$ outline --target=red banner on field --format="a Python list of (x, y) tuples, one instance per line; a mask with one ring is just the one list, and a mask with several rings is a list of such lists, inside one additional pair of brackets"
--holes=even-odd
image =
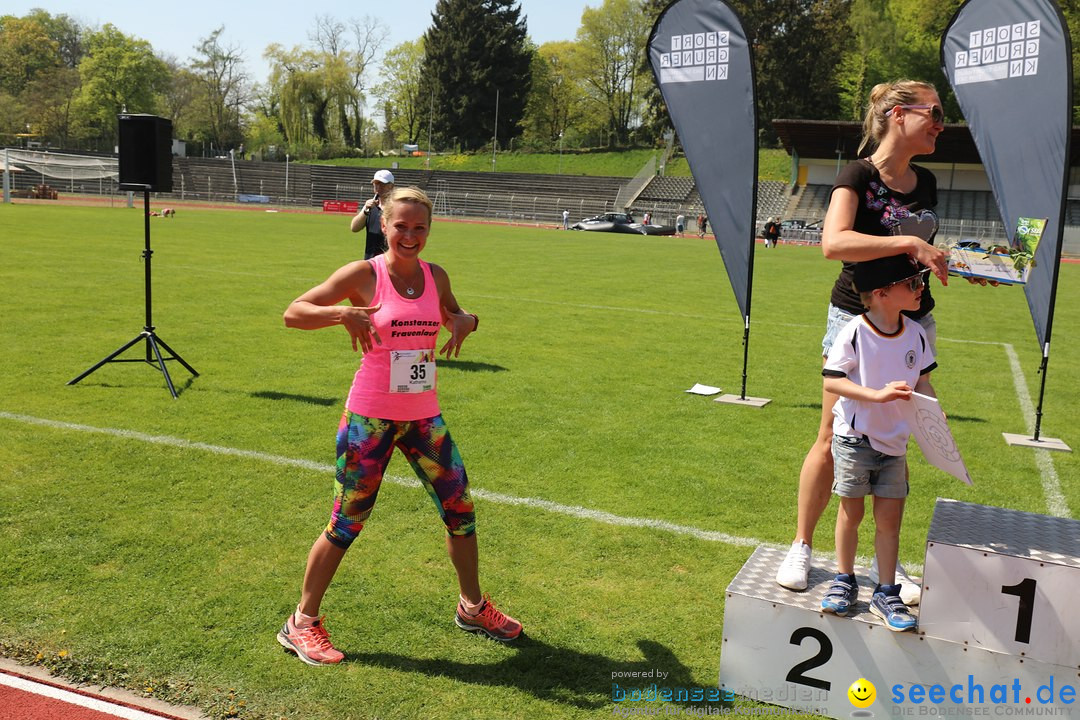
[(359, 208), (359, 202), (353, 201), (323, 200), (323, 212), (345, 212), (355, 214)]

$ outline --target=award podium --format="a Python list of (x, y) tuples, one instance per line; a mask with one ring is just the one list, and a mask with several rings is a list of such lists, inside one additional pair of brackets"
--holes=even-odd
[[(913, 609), (920, 621), (916, 632), (892, 632), (867, 610), (872, 589), (865, 567), (855, 570), (860, 583), (859, 602), (853, 616), (841, 617), (820, 612), (820, 601), (836, 569), (815, 559), (806, 592), (790, 592), (775, 583), (775, 573), (786, 552), (759, 546), (727, 589), (719, 683), (721, 690), (758, 701), (834, 718), (936, 715), (1008, 715), (1080, 713), (1080, 615), (1069, 609), (1080, 591), (1080, 521), (941, 499), (937, 501), (928, 535), (921, 605)], [(860, 678), (870, 681), (876, 690), (873, 702), (864, 708), (853, 705), (847, 689)]]

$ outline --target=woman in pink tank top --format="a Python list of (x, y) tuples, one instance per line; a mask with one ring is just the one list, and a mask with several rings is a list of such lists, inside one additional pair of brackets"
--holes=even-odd
[(521, 624), (498, 610), (480, 589), (474, 511), (464, 465), (438, 408), (435, 352), (440, 326), (451, 332), (438, 354), (457, 358), (465, 338), (478, 327), (478, 316), (463, 311), (453, 294), (447, 274), (441, 267), (419, 260), (430, 231), (432, 203), (423, 192), (415, 188), (396, 188), (384, 203), (381, 221), (389, 249), (373, 259), (349, 263), (291, 303), (284, 316), (286, 326), (309, 330), (341, 325), (348, 331), (353, 349), (363, 352), (337, 433), (337, 464), (334, 507), (329, 522), (309, 552), (300, 603), (277, 634), (278, 642), (310, 665), (339, 663), (345, 656), (333, 647), (319, 613), (323, 596), (343, 556), (372, 512), (382, 479), (395, 447), (403, 452), (435, 504), (446, 528), (446, 547), (458, 577), (460, 595), (454, 619), (459, 628), (508, 643), (521, 635)]

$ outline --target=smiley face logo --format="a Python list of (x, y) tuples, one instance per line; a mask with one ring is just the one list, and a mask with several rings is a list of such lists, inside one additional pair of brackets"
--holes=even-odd
[(848, 697), (853, 706), (860, 708), (867, 708), (876, 700), (876, 688), (872, 683), (864, 678), (860, 678), (851, 685), (848, 690)]

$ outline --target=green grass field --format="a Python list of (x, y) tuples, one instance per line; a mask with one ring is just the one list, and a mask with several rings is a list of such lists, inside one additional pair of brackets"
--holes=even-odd
[[(76, 680), (121, 685), (168, 700), (198, 705), (215, 718), (611, 717), (611, 673), (654, 668), (668, 672), (670, 685), (716, 687), (725, 589), (758, 541), (786, 546), (794, 529), (796, 478), (820, 414), (820, 344), (828, 290), (838, 269), (815, 248), (786, 246), (756, 255), (748, 393), (773, 399), (763, 410), (719, 404), (682, 392), (698, 381), (739, 392), (742, 325), (715, 243), (695, 238), (652, 238), (437, 221), (424, 257), (447, 268), (463, 306), (484, 319), (458, 360), (439, 364), (442, 409), (462, 450), (477, 497), (482, 583), (505, 610), (524, 622), (529, 639), (509, 648), (459, 632), (451, 622), (456, 590), (436, 513), (420, 488), (387, 482), (368, 528), (347, 556), (323, 606), (335, 642), (349, 660), (338, 668), (311, 668), (282, 652), (273, 635), (297, 601), (305, 557), (330, 510), (334, 434), (357, 359), (343, 330), (287, 331), (280, 318), (289, 301), (359, 254), (361, 237), (346, 232), (346, 216), (183, 209), (175, 220), (153, 219), (154, 319), (158, 334), (201, 373), (197, 379), (170, 362), (181, 399), (171, 399), (158, 372), (143, 364), (109, 364), (74, 387), (64, 384), (139, 332), (144, 324), (141, 210), (0, 204), (0, 439), (0, 654), (41, 664)], [(1045, 475), (1032, 450), (1006, 447), (1000, 433), (1026, 431), (1008, 353), (1018, 356), (1021, 383), (1037, 401), (1039, 352), (1022, 290), (954, 284), (937, 287), (940, 368), (933, 380), (976, 484), (970, 488), (927, 465), (916, 448), (911, 452), (912, 490), (900, 549), (903, 562), (919, 567), (934, 500), (938, 496), (1046, 513)], [(1062, 266), (1042, 432), (1079, 446), (1080, 265)], [(1080, 507), (1080, 461), (1075, 454), (1054, 454), (1049, 465), (1072, 514)], [(600, 513), (729, 534), (743, 543), (717, 542), (642, 524), (612, 525)], [(833, 504), (816, 535), (818, 552), (831, 551)], [(410, 477), (408, 465), (398, 456), (388, 474)], [(860, 551), (868, 556), (872, 524), (866, 522)], [(539, 500), (584, 510), (573, 516)]]
[[(660, 156), (661, 151), (640, 149), (614, 152), (558, 153), (500, 153), (496, 158), (496, 169), (501, 172), (626, 177), (634, 177), (651, 158)], [(489, 172), (492, 168), (491, 153), (432, 155), (430, 167), (434, 170)], [(791, 157), (782, 149), (759, 149), (759, 180), (790, 181)], [(395, 157), (391, 158), (344, 158), (322, 161), (316, 163), (376, 168), (387, 167), (392, 161), (407, 169), (423, 169), (427, 167), (425, 157)], [(686, 157), (680, 154), (671, 159), (665, 170), (666, 175), (684, 177), (692, 176)]]

